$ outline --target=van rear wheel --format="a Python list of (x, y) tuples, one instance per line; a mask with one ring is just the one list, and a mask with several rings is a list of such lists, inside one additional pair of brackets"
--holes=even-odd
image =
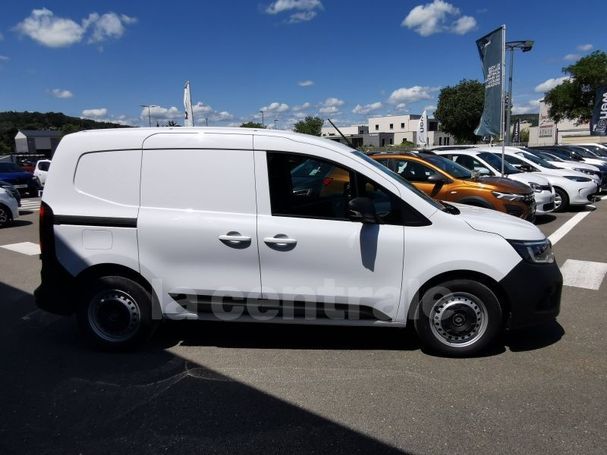
[(88, 280), (84, 285), (84, 297), (78, 306), (77, 315), (78, 322), (87, 339), (99, 347), (110, 350), (121, 350), (133, 347), (150, 337), (157, 325), (157, 321), (153, 321), (151, 309), (152, 300), (151, 293), (138, 283), (127, 278), (116, 276), (106, 276)]
[(451, 356), (466, 356), (475, 355), (485, 350), (494, 342), (502, 327), (502, 311), (499, 301), (494, 293), (484, 284), (472, 280), (458, 279), (444, 282), (431, 288), (424, 292), (416, 313), (414, 324), (419, 337), (426, 348), (439, 354)]

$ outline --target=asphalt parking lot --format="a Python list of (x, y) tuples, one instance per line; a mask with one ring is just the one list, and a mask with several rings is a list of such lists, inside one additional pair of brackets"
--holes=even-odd
[[(546, 453), (604, 453), (607, 446), (607, 344), (604, 337), (607, 319), (607, 199), (595, 203), (596, 208), (546, 216), (537, 225), (555, 241), (555, 253), (565, 275), (561, 314), (556, 324), (507, 334), (495, 350), (479, 358), (453, 359), (434, 357), (422, 351), (413, 332), (396, 329), (301, 327), (188, 322), (164, 324), (150, 344), (135, 353), (113, 354), (95, 351), (83, 343), (73, 319), (54, 316), (35, 309), (32, 294), (39, 282), (36, 200), (25, 200), (23, 216), (14, 226), (0, 230), (0, 352), (1, 372), (0, 453), (80, 453), (143, 452), (220, 453), (249, 452), (274, 453)], [(564, 229), (580, 221), (563, 236)]]

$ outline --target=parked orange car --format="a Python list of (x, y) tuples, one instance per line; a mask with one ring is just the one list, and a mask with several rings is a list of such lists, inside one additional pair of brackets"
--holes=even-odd
[(493, 177), (480, 177), (474, 174), (469, 170), (446, 158), (430, 153), (417, 153), (387, 154), (373, 154), (371, 157), (389, 168), (410, 182), (417, 188), (435, 199), (478, 206), (493, 209), (532, 221), (535, 217), (535, 203), (533, 191), (530, 187), (522, 183), (505, 178)]

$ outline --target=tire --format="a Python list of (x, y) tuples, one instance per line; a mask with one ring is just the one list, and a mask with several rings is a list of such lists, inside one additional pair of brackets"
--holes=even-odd
[(12, 219), (11, 211), (5, 206), (4, 205), (0, 205), (0, 228), (7, 226), (11, 221)]
[(452, 357), (471, 356), (481, 353), (491, 346), (502, 330), (503, 320), (502, 310), (498, 299), (491, 289), (479, 282), (466, 279), (457, 279), (444, 282), (425, 291), (418, 306), (414, 321), (416, 331), (424, 347), (435, 353)]
[[(569, 208), (569, 198), (567, 193), (562, 189), (554, 186), (555, 194), (555, 207), (554, 212), (562, 212)], [(557, 203), (558, 200), (561, 203)]]
[(106, 350), (125, 350), (130, 349), (149, 339), (160, 322), (152, 319), (152, 298), (151, 293), (138, 283), (130, 279), (118, 276), (106, 276), (86, 281), (83, 286), (82, 299), (79, 303), (76, 314), (79, 325), (86, 338), (94, 345)]

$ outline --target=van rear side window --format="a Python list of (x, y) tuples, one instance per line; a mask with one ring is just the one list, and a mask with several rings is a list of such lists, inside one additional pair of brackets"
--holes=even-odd
[(95, 152), (83, 154), (79, 160), (75, 174), (74, 183), (77, 190), (93, 197), (115, 203), (135, 206), (139, 205), (139, 187), (141, 160), (141, 151), (137, 150), (123, 151)]

